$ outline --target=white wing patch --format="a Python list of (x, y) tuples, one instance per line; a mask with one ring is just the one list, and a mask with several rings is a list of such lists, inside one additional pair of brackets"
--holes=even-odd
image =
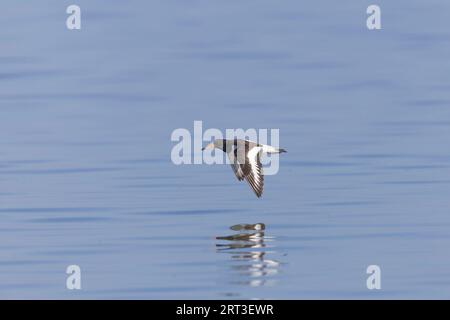
[(247, 153), (247, 161), (250, 162), (244, 165), (247, 169), (248, 165), (250, 170), (243, 170), (245, 174), (245, 178), (252, 188), (257, 196), (259, 197), (262, 195), (264, 183), (264, 179), (262, 166), (259, 157), (260, 151), (264, 148), (260, 147), (254, 147)]
[(264, 152), (264, 148), (261, 146), (255, 146), (245, 155), (245, 150), (239, 150), (235, 147), (227, 153), (229, 158), (232, 169), (239, 181), (246, 180), (249, 184), (257, 196), (257, 197), (261, 197), (263, 191), (264, 181), (263, 170), (262, 165), (260, 161), (260, 155), (261, 151)]

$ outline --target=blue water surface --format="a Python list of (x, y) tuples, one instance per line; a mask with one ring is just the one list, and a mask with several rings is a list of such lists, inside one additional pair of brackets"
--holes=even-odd
[[(366, 26), (368, 1), (233, 0), (75, 1), (82, 8), (82, 30), (66, 29), (66, 9), (73, 1), (3, 1), (0, 5), (0, 282), (0, 298), (39, 299), (265, 299), (334, 298), (341, 299), (450, 298), (450, 34), (449, 23), (450, 1), (376, 1), (381, 8), (382, 29), (370, 31)], [(239, 183), (228, 166), (174, 165), (171, 160), (171, 132), (178, 127), (193, 130), (194, 120), (202, 120), (204, 128), (279, 128), (281, 146), (289, 151), (281, 155), (279, 174), (266, 177), (264, 196), (258, 200), (246, 183)], [(66, 267), (75, 264), (81, 267), (82, 290), (66, 289)], [(381, 267), (381, 290), (366, 289), (366, 267), (374, 264)], [(230, 230), (231, 225), (265, 223), (265, 230)]]

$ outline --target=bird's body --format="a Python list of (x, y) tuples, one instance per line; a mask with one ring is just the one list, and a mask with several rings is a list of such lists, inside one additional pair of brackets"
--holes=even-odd
[(216, 148), (221, 150), (227, 154), (230, 160), (231, 166), (235, 174), (239, 181), (246, 180), (250, 185), (254, 191), (258, 198), (262, 196), (264, 184), (264, 178), (262, 165), (260, 159), (262, 153), (278, 153), (287, 152), (283, 149), (278, 149), (268, 145), (260, 144), (248, 140), (236, 139), (233, 140), (221, 139), (216, 140), (208, 145), (203, 150), (212, 148)]

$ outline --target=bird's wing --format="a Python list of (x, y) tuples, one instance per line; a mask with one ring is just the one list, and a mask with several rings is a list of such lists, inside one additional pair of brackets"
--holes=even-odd
[(264, 182), (264, 177), (263, 172), (262, 165), (260, 161), (260, 152), (263, 148), (255, 146), (248, 151), (245, 163), (241, 165), (241, 169), (243, 173), (245, 178), (252, 188), (257, 196), (257, 197), (261, 197), (263, 192)]
[(245, 177), (243, 172), (242, 169), (242, 165), (238, 163), (237, 148), (233, 148), (235, 149), (227, 153), (230, 160), (230, 164), (235, 174), (239, 181), (242, 181), (244, 178)]

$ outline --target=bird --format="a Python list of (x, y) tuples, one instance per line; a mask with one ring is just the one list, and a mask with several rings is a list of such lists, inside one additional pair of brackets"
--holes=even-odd
[(232, 169), (239, 181), (246, 180), (249, 184), (258, 198), (262, 196), (264, 185), (264, 175), (262, 165), (260, 161), (261, 155), (264, 153), (272, 154), (273, 153), (281, 153), (288, 152), (284, 149), (274, 147), (269, 145), (259, 144), (253, 141), (238, 139), (236, 138), (232, 140), (222, 139), (216, 139), (201, 150), (203, 151), (209, 149), (220, 149), (228, 155)]

